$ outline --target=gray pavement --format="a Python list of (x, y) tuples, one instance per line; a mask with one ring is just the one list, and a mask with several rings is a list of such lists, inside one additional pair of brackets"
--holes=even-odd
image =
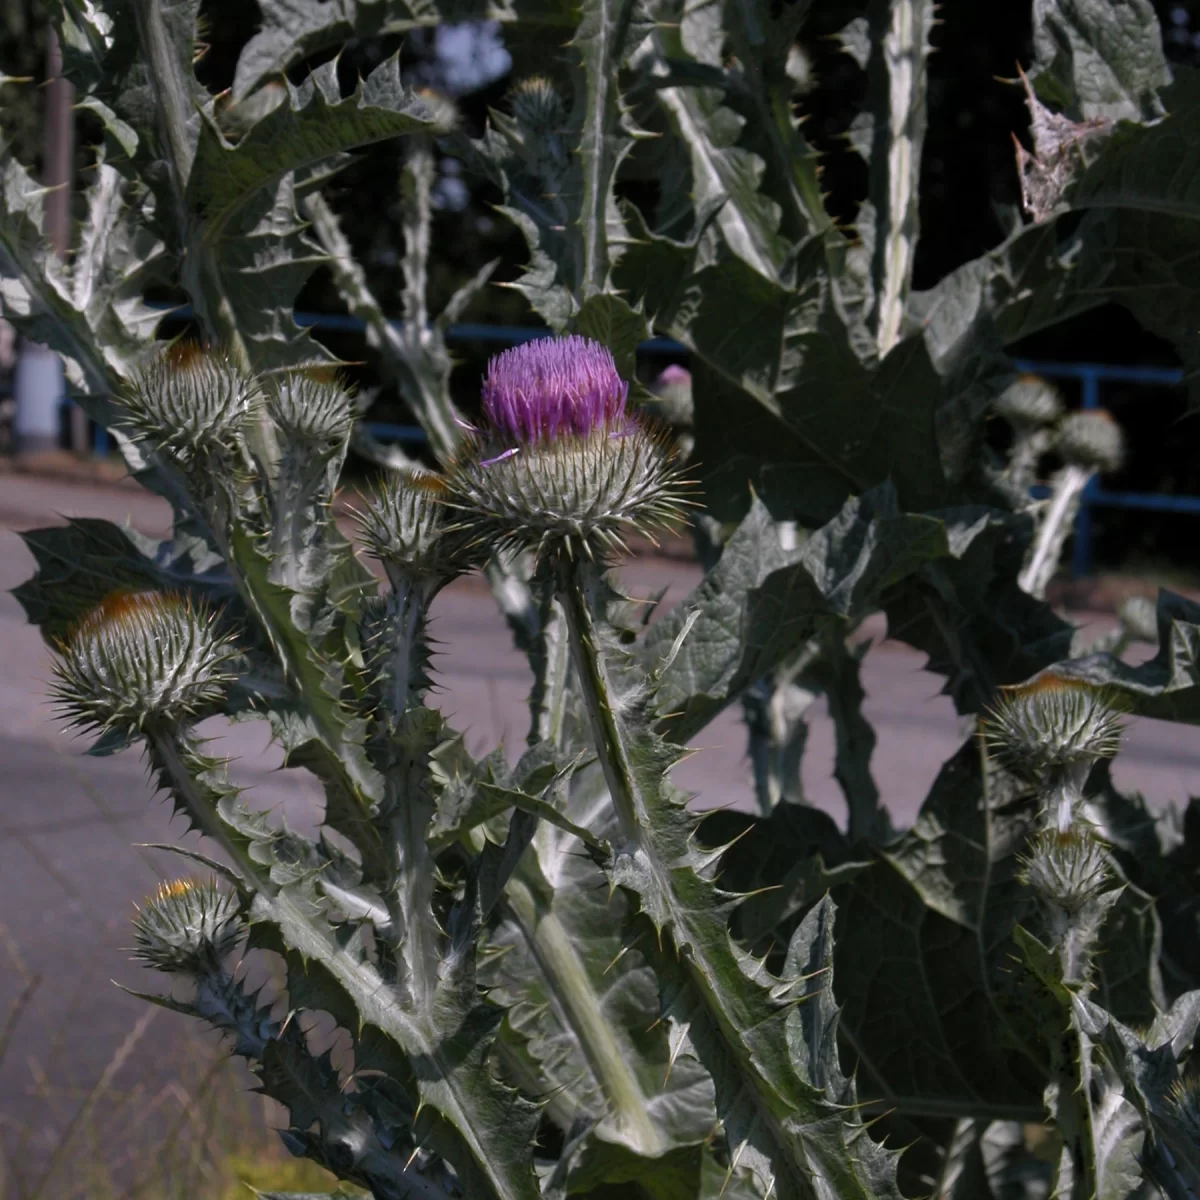
[[(0, 1044), (4, 1043), (6, 1015), (32, 975), (41, 978), (0, 1061), (0, 1142), (28, 1131), (38, 1144), (50, 1145), (147, 1009), (111, 984), (153, 988), (159, 983), (127, 960), (131, 908), (163, 877), (187, 870), (181, 860), (134, 844), (180, 841), (181, 829), (166, 804), (151, 797), (142, 765), (132, 752), (103, 760), (82, 757), (83, 744), (62, 732), (45, 700), (50, 655), (9, 594), (0, 595)], [(446, 590), (434, 607), (434, 633), (442, 645), (435, 663), (440, 690), (436, 701), (479, 753), (502, 742), (514, 757), (523, 746), (529, 676), (483, 583), (466, 579)], [(883, 639), (865, 663), (866, 711), (879, 736), (873, 767), (885, 801), (898, 823), (910, 820), (940, 765), (957, 748), (963, 732), (938, 678), (922, 671), (922, 655)], [(146, 533), (163, 534), (168, 520), (165, 504), (141, 492), (84, 487), (12, 475), (0, 477), (0, 585), (6, 592), (30, 574), (32, 562), (15, 532), (76, 514), (129, 520)], [(1156, 805), (1200, 794), (1200, 739), (1191, 728), (1140, 720), (1132, 725), (1114, 771), (1121, 785), (1140, 788)], [(214, 721), (215, 750), (235, 756), (234, 778), (251, 785), (256, 804), (280, 808), (296, 826), (312, 826), (321, 811), (320, 791), (304, 772), (282, 769), (261, 725), (224, 726)], [(697, 752), (676, 769), (676, 779), (706, 806), (746, 802), (749, 785), (742, 726), (731, 711), (697, 738)], [(200, 1053), (185, 1020), (163, 1013), (144, 1029), (112, 1086), (114, 1096), (130, 1078), (169, 1089), (183, 1059)], [(803, 782), (813, 801), (840, 817), (830, 724), (820, 703), (814, 708)], [(682, 597), (699, 576), (693, 565), (657, 559), (632, 563), (624, 575), (628, 588), (642, 595), (667, 585), (667, 604)]]

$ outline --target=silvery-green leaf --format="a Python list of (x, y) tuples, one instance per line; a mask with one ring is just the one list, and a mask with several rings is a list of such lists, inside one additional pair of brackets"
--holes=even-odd
[(1158, 602), (1159, 648), (1153, 659), (1135, 667), (1106, 652), (1058, 664), (1056, 668), (1064, 673), (1110, 687), (1137, 713), (1162, 719), (1200, 723), (1200, 605), (1165, 590), (1160, 590)]
[(647, 662), (666, 653), (692, 611), (701, 613), (658, 683), (657, 703), (675, 737), (688, 738), (749, 685), (816, 634), (862, 615), (878, 595), (926, 562), (955, 553), (941, 520), (898, 512), (893, 491), (884, 486), (862, 498), (847, 501), (838, 517), (792, 548), (781, 541), (779, 527), (758, 500), (725, 547), (721, 560), (695, 592), (652, 628), (646, 644)]
[(401, 85), (397, 60), (391, 58), (373, 71), (350, 96), (342, 96), (334, 62), (323, 65), (298, 87), (288, 84), (286, 101), (271, 108), (235, 142), (229, 142), (212, 119), (204, 121), (184, 196), (188, 210), (198, 218), (193, 256), (185, 265), (185, 281), (197, 302), (211, 307), (226, 303), (253, 364), (261, 369), (323, 359), (324, 354), (295, 324), (290, 311), (292, 298), (319, 261), (320, 250), (303, 231), (295, 212), (295, 174), (354, 147), (409, 133), (441, 131), (453, 120), (448, 104), (423, 99)]
[(1156, 91), (1170, 82), (1171, 72), (1163, 53), (1161, 34), (1155, 10), (1149, 0), (1123, 0), (1115, 5), (1102, 0), (1034, 0), (1034, 45), (1036, 60), (1030, 74), (1043, 98), (1071, 110), (1076, 117), (1136, 120), (1146, 120), (1162, 113)]
[(584, 852), (584, 844), (569, 832), (571, 826), (587, 829), (591, 842), (612, 833), (611, 809), (597, 769), (577, 773), (568, 792), (560, 795), (565, 815), (556, 825), (542, 822), (508, 889), (503, 918), (492, 939), (486, 978), (509, 1008), (504, 1043), (551, 1097), (550, 1113), (574, 1139), (555, 1173), (555, 1186), (577, 1191), (606, 1183), (639, 1182), (653, 1196), (667, 1198), (683, 1187), (691, 1195), (701, 1168), (700, 1145), (714, 1135), (716, 1123), (711, 1081), (693, 1058), (674, 1059), (666, 1025), (651, 1023), (657, 1007), (657, 982), (629, 924), (628, 904), (622, 893), (611, 891), (604, 874)]
[(726, 104), (723, 92), (711, 87), (660, 85), (668, 74), (667, 60), (693, 61), (708, 67), (722, 66), (722, 5), (684, 6), (681, 19), (669, 4), (658, 2), (649, 8), (657, 26), (638, 60), (674, 132), (690, 152), (694, 208), (701, 213), (719, 201), (714, 223), (730, 252), (760, 276), (775, 281), (788, 249), (779, 232), (780, 210), (778, 203), (762, 192), (760, 187), (765, 164), (759, 156), (739, 145), (745, 120)]

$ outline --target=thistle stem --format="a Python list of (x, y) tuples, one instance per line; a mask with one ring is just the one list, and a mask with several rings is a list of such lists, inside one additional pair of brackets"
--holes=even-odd
[(1080, 498), (1094, 471), (1069, 463), (1057, 476), (1049, 505), (1039, 527), (1029, 558), (1018, 579), (1019, 586), (1029, 594), (1039, 599), (1044, 597), (1045, 589), (1057, 566), (1066, 540), (1079, 507)]
[(612, 701), (609, 684), (602, 662), (599, 634), (585, 593), (582, 575), (587, 568), (579, 561), (560, 555), (556, 564), (558, 594), (567, 619), (572, 651), (603, 771), (622, 831), (628, 840), (637, 843), (642, 839), (634, 771), (626, 750)]

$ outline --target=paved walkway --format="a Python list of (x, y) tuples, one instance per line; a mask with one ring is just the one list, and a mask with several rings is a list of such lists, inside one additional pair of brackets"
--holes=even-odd
[[(181, 828), (169, 820), (169, 805), (151, 798), (141, 763), (133, 753), (98, 760), (82, 757), (82, 744), (62, 732), (45, 700), (50, 656), (11, 595), (0, 598), (0, 1041), (11, 1006), (33, 976), (40, 978), (0, 1064), (0, 1141), (24, 1127), (49, 1144), (147, 1009), (108, 981), (145, 988), (160, 982), (128, 961), (130, 908), (162, 878), (184, 869), (177, 858), (133, 844), (179, 841)], [(434, 632), (443, 645), (438, 659), (439, 703), (477, 752), (503, 742), (516, 753), (523, 743), (528, 676), (486, 589), (478, 580), (464, 580), (447, 590), (436, 604)], [(956, 749), (962, 731), (937, 678), (921, 671), (922, 656), (886, 641), (865, 660), (866, 709), (879, 734), (874, 766), (886, 801), (898, 821), (910, 820), (942, 761)], [(0, 477), (0, 586), (6, 591), (30, 575), (31, 559), (14, 531), (78, 514), (126, 520), (152, 535), (166, 530), (167, 506), (145, 493), (75, 486), (12, 475)], [(1200, 740), (1192, 729), (1141, 720), (1131, 729), (1115, 774), (1159, 803), (1200, 793)], [(252, 785), (258, 804), (279, 807), (299, 826), (311, 825), (320, 810), (319, 792), (305, 772), (282, 769), (261, 725), (214, 725), (218, 751), (236, 756), (235, 778)], [(677, 778), (706, 804), (726, 804), (748, 795), (743, 731), (735, 715), (729, 712), (698, 739), (701, 750), (678, 768)], [(114, 1084), (114, 1096), (128, 1079), (149, 1079), (152, 1089), (174, 1077), (186, 1021), (162, 1012), (142, 1034)], [(814, 716), (803, 781), (814, 800), (838, 814), (831, 726), (820, 708)], [(632, 564), (626, 582), (642, 594), (667, 585), (667, 604), (682, 597), (699, 576), (689, 564), (654, 560)]]

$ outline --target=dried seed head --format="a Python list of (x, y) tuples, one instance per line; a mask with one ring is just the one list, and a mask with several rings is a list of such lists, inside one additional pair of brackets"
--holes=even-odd
[(1002, 688), (1002, 696), (984, 723), (984, 734), (991, 748), (1014, 773), (1037, 779), (1048, 770), (1064, 767), (1088, 765), (1103, 757), (1113, 757), (1119, 748), (1121, 724), (1117, 697), (1099, 685), (1045, 671), (1024, 684)]
[(233, 675), (227, 664), (236, 652), (232, 642), (218, 634), (212, 613), (175, 593), (113, 593), (73, 628), (59, 648), (60, 658), (54, 663), (54, 697), (73, 724), (137, 734), (151, 718), (172, 725), (219, 701)]
[(1104, 472), (1116, 471), (1122, 464), (1124, 457), (1124, 439), (1120, 427), (1107, 411), (1100, 409), (1083, 409), (1070, 414), (1062, 423), (1055, 442), (1055, 449), (1066, 462)]
[(1032, 374), (1023, 374), (993, 401), (994, 410), (1012, 425), (1020, 429), (1033, 429), (1053, 423), (1061, 416), (1063, 409), (1061, 395), (1056, 387), (1040, 377)]
[(116, 398), (120, 425), (134, 438), (165, 452), (186, 467), (198, 458), (229, 449), (243, 425), (263, 400), (257, 381), (241, 372), (227, 357), (189, 343), (168, 347), (134, 374), (123, 394)]
[(513, 117), (522, 129), (532, 134), (542, 136), (561, 133), (566, 125), (567, 116), (565, 106), (554, 84), (542, 76), (533, 76), (518, 82), (511, 90), (509, 97)]
[(629, 531), (649, 532), (678, 523), (684, 505), (674, 454), (665, 441), (626, 411), (628, 384), (620, 378), (608, 349), (581, 337), (535, 341), (506, 352), (493, 360), (483, 390), (484, 427), (450, 477), (448, 502), (468, 514), (465, 520), (480, 541), (496, 541), (511, 548), (539, 548), (554, 541), (590, 554), (621, 548)]
[(167, 972), (192, 974), (216, 967), (235, 948), (243, 933), (236, 895), (220, 890), (214, 882), (198, 883), (189, 879), (161, 884), (154, 896), (145, 901), (134, 919), (135, 935), (134, 956), (146, 966)]
[(1072, 829), (1066, 831), (1046, 830), (1036, 836), (1028, 856), (1022, 857), (1020, 879), (1035, 892), (1044, 903), (1054, 906), (1069, 915), (1076, 914), (1116, 886), (1103, 844), (1089, 832)]
[(352, 394), (335, 379), (325, 379), (313, 374), (292, 374), (272, 383), (268, 389), (268, 410), (272, 419), (284, 433), (302, 442), (324, 446), (339, 446), (350, 436), (356, 413)]
[(480, 556), (470, 551), (461, 532), (448, 528), (454, 515), (447, 508), (443, 498), (445, 485), (440, 476), (424, 472), (390, 472), (364, 493), (362, 506), (353, 514), (369, 554), (381, 562), (395, 587), (402, 582), (439, 586), (476, 565)]

